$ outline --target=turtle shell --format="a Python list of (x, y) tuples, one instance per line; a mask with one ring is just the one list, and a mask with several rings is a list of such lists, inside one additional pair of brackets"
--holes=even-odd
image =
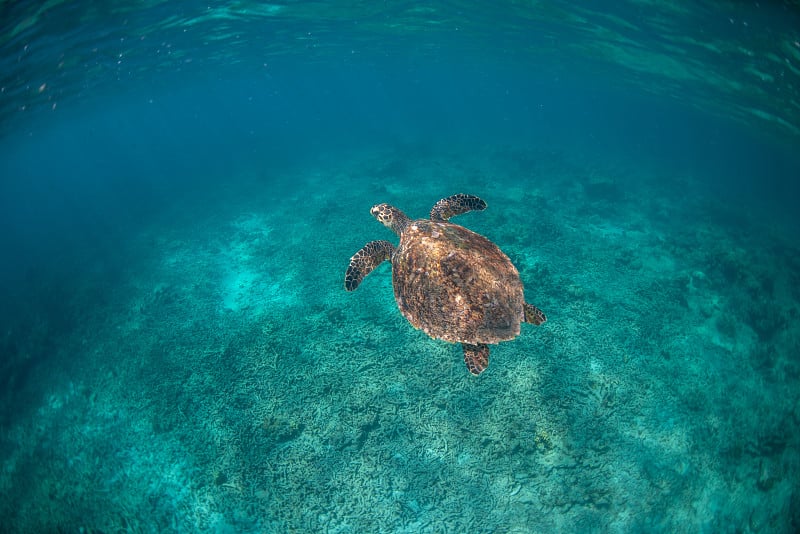
[(434, 338), (470, 344), (493, 343), (512, 339), (520, 334), (520, 324), (524, 319), (524, 300), (523, 287), (517, 270), (506, 255), (493, 243), (486, 238), (461, 226), (446, 222), (418, 220), (411, 222), (402, 232), (399, 245), (392, 256), (394, 293), (400, 311), (412, 325)]

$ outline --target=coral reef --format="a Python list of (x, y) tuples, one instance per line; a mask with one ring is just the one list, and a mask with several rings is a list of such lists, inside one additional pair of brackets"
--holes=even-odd
[[(723, 219), (718, 201), (688, 187), (670, 188), (657, 169), (627, 169), (623, 163), (539, 152), (525, 147), (492, 147), (461, 152), (375, 151), (289, 169), (278, 179), (303, 186), (274, 192), (249, 189), (224, 203), (212, 198), (174, 203), (169, 223), (143, 222), (115, 252), (124, 269), (109, 281), (81, 275), (52, 282), (60, 287), (59, 326), (39, 303), (9, 322), (0, 343), (5, 354), (0, 484), (0, 530), (11, 532), (52, 531), (376, 532), (685, 531), (727, 531), (732, 524), (755, 531), (789, 532), (798, 525), (800, 386), (796, 242), (755, 218)], [(341, 288), (348, 256), (377, 232), (367, 210), (375, 202), (388, 201), (425, 214), (434, 200), (459, 191), (479, 194), (490, 203), (486, 212), (465, 215), (458, 222), (496, 241), (517, 265), (529, 297), (547, 312), (550, 321), (492, 349), (492, 366), (477, 379), (466, 374), (458, 347), (430, 339), (407, 324), (395, 306), (387, 263), (350, 295)], [(25, 362), (46, 358), (46, 367)]]

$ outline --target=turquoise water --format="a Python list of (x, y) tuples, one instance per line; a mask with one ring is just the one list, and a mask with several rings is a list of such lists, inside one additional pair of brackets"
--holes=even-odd
[[(800, 215), (800, 10), (794, 2), (615, 2), (610, 5), (551, 2), (115, 2), (113, 8), (95, 2), (0, 3), (0, 321), (0, 530), (7, 532), (796, 532), (800, 527)], [(519, 338), (491, 346), (490, 367), (476, 378), (467, 371), (460, 346), (428, 337), (403, 318), (393, 296), (390, 264), (379, 265), (352, 294), (343, 289), (349, 258), (370, 240), (400, 241), (370, 215), (370, 206), (387, 201), (414, 218), (426, 218), (436, 200), (461, 192), (483, 197), (489, 208), (451, 219), (497, 243), (517, 267), (528, 300), (548, 314), (543, 326), (522, 325)]]

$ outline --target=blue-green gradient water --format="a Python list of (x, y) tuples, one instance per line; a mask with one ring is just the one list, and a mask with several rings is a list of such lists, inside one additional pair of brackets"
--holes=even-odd
[[(75, 2), (0, 2), (0, 530), (4, 532), (408, 532), (795, 532), (800, 530), (800, 218), (800, 11), (796, 2), (393, 2), (217, 1)], [(497, 243), (518, 268), (527, 299), (548, 314), (543, 326), (523, 324), (520, 337), (491, 347), (490, 366), (477, 378), (467, 372), (460, 346), (429, 338), (402, 316), (394, 299), (390, 263), (379, 265), (352, 294), (344, 291), (344, 273), (351, 256), (370, 240), (399, 240), (370, 215), (370, 206), (387, 201), (414, 218), (426, 218), (435, 201), (456, 193), (475, 194), (489, 207), (451, 219)]]

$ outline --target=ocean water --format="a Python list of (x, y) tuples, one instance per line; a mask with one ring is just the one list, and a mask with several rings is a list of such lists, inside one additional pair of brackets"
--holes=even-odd
[[(53, 1), (0, 3), (0, 529), (4, 532), (158, 532), (269, 533), (798, 532), (800, 524), (800, 6), (795, 2), (487, 2), (119, 1), (110, 3)], [(370, 240), (400, 241), (370, 215), (370, 206), (387, 201), (413, 218), (427, 218), (435, 201), (457, 193), (477, 194), (489, 208), (450, 219), (496, 242), (518, 269), (527, 299), (549, 317), (541, 327), (523, 323), (519, 338), (491, 346), (490, 366), (479, 376), (469, 375), (459, 345), (427, 337), (401, 315), (393, 294), (391, 264), (379, 265), (353, 293), (343, 290), (349, 258)]]

